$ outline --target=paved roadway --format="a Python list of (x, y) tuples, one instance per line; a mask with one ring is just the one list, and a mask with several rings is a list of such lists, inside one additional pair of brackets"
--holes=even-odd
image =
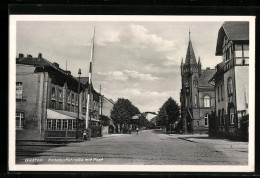
[[(161, 130), (147, 130), (139, 132), (138, 136), (137, 134), (117, 135), (111, 135), (111, 136), (78, 143), (70, 143), (66, 145), (58, 147), (54, 145), (45, 148), (40, 146), (40, 151), (35, 147), (17, 146), (17, 163), (40, 164), (111, 164), (115, 164), (119, 165), (126, 164), (131, 165), (135, 164), (146, 165), (163, 165), (167, 164), (174, 165), (247, 165), (247, 159), (248, 151), (246, 142), (233, 142), (225, 140), (221, 140), (190, 138), (186, 138), (189, 136), (179, 135), (180, 136), (163, 134)], [(33, 153), (32, 149), (36, 149)]]

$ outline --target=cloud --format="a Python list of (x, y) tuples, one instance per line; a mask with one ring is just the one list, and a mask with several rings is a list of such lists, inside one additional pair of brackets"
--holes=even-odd
[(128, 24), (124, 29), (122, 34), (121, 32), (120, 38), (121, 38), (129, 42), (126, 47), (137, 48), (146, 48), (152, 51), (152, 50), (164, 52), (173, 50), (175, 48), (175, 44), (174, 41), (168, 40), (161, 37), (155, 34), (149, 33), (149, 32), (144, 26), (135, 24)]
[(176, 95), (176, 92), (172, 91), (166, 91), (160, 92), (156, 91), (152, 91), (136, 88), (124, 88), (126, 89), (119, 90), (118, 89), (116, 93), (107, 93), (107, 96), (110, 98), (120, 98), (124, 97), (123, 98), (127, 96), (127, 100), (128, 99), (136, 106), (141, 108), (138, 109), (141, 109), (141, 112), (149, 111), (153, 112), (157, 112), (159, 109), (168, 98), (173, 96)]
[(106, 31), (106, 33), (100, 34), (101, 35), (97, 38), (95, 43), (98, 45), (103, 46), (104, 46), (110, 43), (120, 42), (120, 37), (119, 39), (120, 33), (119, 31)]
[(121, 71), (114, 71), (105, 73), (103, 72), (97, 72), (97, 74), (103, 76), (107, 76), (113, 79), (114, 80), (125, 81), (131, 79), (138, 79), (144, 81), (153, 81), (159, 79), (158, 77), (155, 77), (150, 74), (146, 74), (131, 70), (123, 70)]

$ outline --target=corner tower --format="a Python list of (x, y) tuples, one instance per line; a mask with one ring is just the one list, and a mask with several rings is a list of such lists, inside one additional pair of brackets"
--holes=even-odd
[(182, 61), (181, 66), (182, 89), (181, 94), (181, 101), (183, 116), (181, 117), (185, 118), (184, 122), (185, 132), (192, 132), (193, 124), (192, 120), (194, 120), (195, 119), (193, 115), (193, 108), (197, 108), (198, 106), (199, 101), (198, 90), (198, 84), (199, 78), (201, 71), (201, 66), (200, 59), (198, 60), (198, 64), (197, 62), (192, 43), (190, 36), (190, 30), (189, 33), (189, 39), (188, 46), (186, 54), (185, 62)]

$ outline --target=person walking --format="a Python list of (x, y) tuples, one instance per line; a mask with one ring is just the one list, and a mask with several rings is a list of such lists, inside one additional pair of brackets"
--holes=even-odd
[(136, 129), (137, 134), (138, 136), (138, 130), (139, 132), (138, 126)]

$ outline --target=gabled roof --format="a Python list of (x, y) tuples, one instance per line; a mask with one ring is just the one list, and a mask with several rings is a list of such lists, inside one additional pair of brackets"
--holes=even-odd
[(193, 49), (191, 40), (189, 40), (187, 51), (186, 56), (185, 64), (197, 64), (194, 51)]
[(199, 87), (211, 87), (213, 86), (208, 83), (208, 82), (212, 77), (215, 73), (215, 69), (203, 69), (205, 70), (201, 70), (201, 74), (199, 78)]
[[(64, 86), (65, 83), (67, 83), (68, 88), (73, 91), (78, 92), (78, 78), (74, 77), (69, 73), (58, 66), (45, 59), (41, 57), (36, 58), (29, 55), (30, 56), (24, 57), (22, 54), (22, 57), (20, 57), (16, 58), (16, 64), (20, 64), (29, 65), (35, 66), (35, 71), (33, 72), (48, 72), (49, 75), (52, 79), (52, 83), (53, 83), (60, 86)], [(81, 80), (81, 90), (85, 90), (88, 86), (88, 82), (84, 82), (88, 80), (88, 77), (82, 77)], [(92, 84), (92, 93), (98, 96), (94, 96), (95, 100), (98, 100), (99, 95), (94, 89)]]
[(209, 82), (214, 82), (216, 77), (219, 76), (220, 73), (223, 72), (223, 71), (225, 64), (224, 62), (221, 62), (217, 64), (215, 68), (216, 68), (216, 72), (214, 74), (209, 80), (208, 82), (211, 83)]
[(224, 36), (226, 35), (229, 41), (249, 41), (249, 22), (245, 21), (226, 21), (228, 22), (224, 22), (220, 29), (219, 29), (217, 41), (216, 50), (216, 55), (222, 55), (222, 48)]

